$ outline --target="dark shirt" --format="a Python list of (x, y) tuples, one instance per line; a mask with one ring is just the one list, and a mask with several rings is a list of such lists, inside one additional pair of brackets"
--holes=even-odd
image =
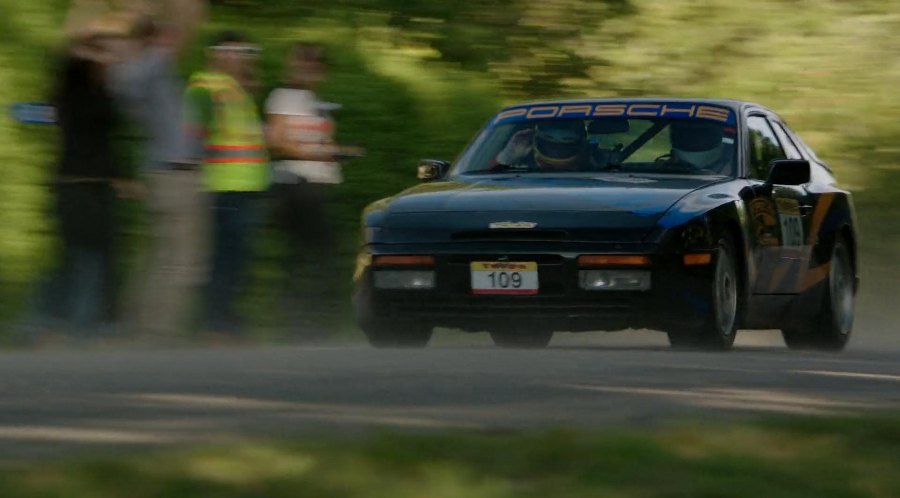
[(57, 79), (57, 84), (54, 98), (60, 130), (60, 155), (57, 172), (58, 176), (90, 178), (112, 178), (115, 174), (113, 157), (112, 134), (115, 124), (115, 115), (111, 96), (105, 86), (102, 71), (94, 62), (68, 56), (63, 59)]

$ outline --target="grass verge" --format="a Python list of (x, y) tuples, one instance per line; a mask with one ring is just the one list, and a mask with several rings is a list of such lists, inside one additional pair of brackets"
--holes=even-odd
[(784, 418), (740, 424), (690, 422), (662, 428), (613, 432), (556, 431), (533, 433), (505, 433), (381, 434), (360, 439), (321, 439), (249, 443), (189, 450), (171, 450), (114, 458), (95, 458), (0, 471), (0, 496), (7, 498), (67, 497), (214, 497), (218, 498), (245, 497), (541, 497), (558, 496), (647, 497), (900, 497), (900, 417), (828, 419)]

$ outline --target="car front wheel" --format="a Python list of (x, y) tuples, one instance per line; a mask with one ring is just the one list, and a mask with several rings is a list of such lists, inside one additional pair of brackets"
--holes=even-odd
[(711, 310), (698, 326), (673, 326), (668, 332), (670, 344), (677, 348), (695, 348), (717, 350), (729, 350), (733, 345), (737, 329), (742, 296), (734, 243), (729, 238), (721, 238), (714, 257), (715, 266), (708, 296)]

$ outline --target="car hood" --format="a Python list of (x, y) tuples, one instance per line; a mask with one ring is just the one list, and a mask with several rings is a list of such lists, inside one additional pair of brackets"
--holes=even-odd
[(424, 184), (412, 188), (384, 202), (382, 226), (387, 229), (401, 230), (461, 232), (465, 231), (490, 230), (491, 223), (527, 223), (537, 230), (563, 229), (572, 231), (585, 230), (619, 230), (618, 234), (602, 237), (632, 241), (641, 239), (673, 205), (692, 191), (723, 180), (719, 177), (635, 176), (623, 174), (598, 174), (588, 176), (549, 178), (545, 177), (493, 176), (489, 178), (471, 177), (465, 179)]

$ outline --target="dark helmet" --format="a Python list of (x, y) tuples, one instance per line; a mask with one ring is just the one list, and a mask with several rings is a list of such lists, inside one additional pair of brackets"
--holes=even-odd
[(570, 168), (578, 162), (584, 149), (587, 137), (583, 121), (577, 120), (554, 120), (539, 123), (536, 128), (535, 139), (535, 158), (541, 166), (551, 168)]
[(725, 148), (723, 144), (724, 130), (721, 124), (703, 121), (684, 121), (673, 121), (670, 130), (670, 139), (673, 153), (676, 158), (702, 168), (712, 165), (721, 159)]

